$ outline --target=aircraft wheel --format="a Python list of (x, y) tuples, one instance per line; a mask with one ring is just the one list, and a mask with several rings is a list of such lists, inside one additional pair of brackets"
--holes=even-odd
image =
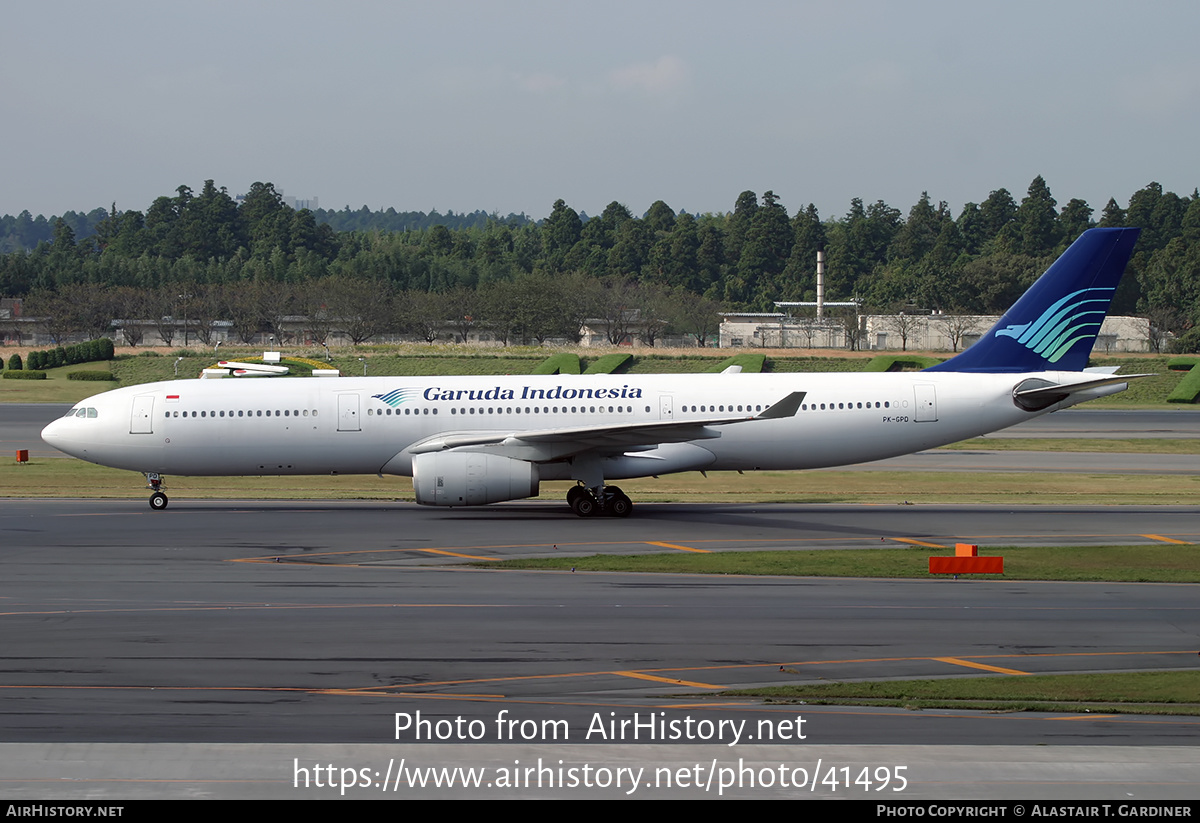
[(151, 495), (149, 502), (150, 506), (153, 510), (160, 511), (166, 509), (168, 504), (168, 498), (163, 492), (156, 492)]
[(632, 511), (632, 502), (629, 497), (619, 491), (609, 499), (607, 509), (608, 514), (614, 517), (628, 517)]
[(589, 517), (596, 514), (599, 508), (597, 503), (590, 493), (585, 492), (574, 496), (570, 503), (573, 512), (580, 517)]
[(583, 486), (576, 485), (569, 489), (566, 496), (566, 500), (569, 506), (574, 509), (575, 500), (581, 495), (590, 496), (587, 491)]

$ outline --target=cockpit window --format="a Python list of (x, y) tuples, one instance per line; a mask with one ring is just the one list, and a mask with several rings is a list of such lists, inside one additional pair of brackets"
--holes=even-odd
[(64, 417), (90, 418), (94, 419), (98, 417), (98, 410), (93, 407), (82, 407), (80, 408), (73, 408), (66, 413)]
[(87, 418), (97, 418), (98, 414), (97, 409), (89, 406), (86, 410), (86, 414)]
[(72, 408), (64, 414), (64, 417), (73, 417), (83, 412), (83, 409), (79, 408)]

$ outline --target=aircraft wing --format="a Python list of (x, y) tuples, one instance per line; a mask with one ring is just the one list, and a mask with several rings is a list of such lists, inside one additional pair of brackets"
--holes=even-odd
[(595, 449), (615, 452), (651, 448), (661, 444), (718, 438), (722, 435), (713, 427), (765, 420), (779, 419), (794, 416), (805, 396), (806, 392), (793, 392), (758, 414), (716, 417), (678, 421), (673, 420), (572, 427), (524, 431), (440, 434), (415, 444), (407, 450), (411, 455), (450, 450), (485, 450), (524, 460), (541, 461), (559, 459)]

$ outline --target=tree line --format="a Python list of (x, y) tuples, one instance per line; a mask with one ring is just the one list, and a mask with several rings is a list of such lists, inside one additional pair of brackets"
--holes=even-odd
[[(652, 346), (669, 332), (686, 336), (700, 346), (706, 346), (718, 334), (720, 304), (700, 296), (626, 278), (595, 279), (576, 272), (558, 276), (532, 272), (512, 280), (495, 281), (477, 289), (457, 287), (444, 292), (396, 289), (388, 280), (326, 276), (299, 283), (260, 280), (220, 284), (193, 282), (148, 288), (79, 283), (33, 292), (25, 301), (24, 316), (37, 319), (38, 330), (57, 344), (76, 337), (119, 336), (124, 345), (139, 346), (151, 330), (167, 345), (197, 343), (213, 346), (221, 337), (248, 345), (270, 334), (280, 342), (324, 346), (337, 334), (358, 345), (383, 335), (402, 335), (427, 342), (466, 342), (482, 336), (506, 345), (513, 343), (541, 344), (553, 338), (579, 342), (585, 324), (616, 346), (635, 337)], [(0, 324), (13, 337), (21, 333), (21, 323)], [(226, 334), (217, 334), (223, 323)]]
[[(261, 310), (246, 326), (270, 327), (270, 314), (345, 313), (334, 293), (369, 295), (381, 306), (473, 300), (461, 316), (528, 340), (567, 320), (505, 319), (505, 300), (535, 306), (535, 297), (550, 295), (557, 304), (584, 304), (589, 317), (603, 316), (604, 299), (617, 295), (625, 317), (663, 314), (686, 303), (769, 312), (774, 301), (814, 299), (816, 251), (826, 251), (828, 299), (858, 299), (869, 312), (1000, 313), (1084, 230), (1093, 226), (1139, 226), (1143, 231), (1113, 311), (1148, 316), (1157, 330), (1181, 334), (1200, 324), (1200, 192), (1182, 197), (1153, 182), (1134, 193), (1123, 208), (1111, 198), (1098, 216), (1084, 200), (1071, 199), (1061, 208), (1039, 175), (1020, 201), (1002, 188), (955, 214), (925, 193), (906, 213), (881, 201), (853, 200), (844, 216), (823, 219), (811, 203), (791, 216), (773, 191), (741, 193), (729, 212), (692, 215), (657, 201), (640, 217), (616, 201), (590, 219), (558, 199), (542, 221), (476, 216), (458, 229), (440, 223), (390, 230), (368, 228), (364, 210), (338, 212), (353, 228), (339, 230), (312, 211), (290, 209), (270, 183), (255, 183), (240, 203), (209, 180), (198, 194), (183, 185), (142, 212), (108, 210), (85, 238), (63, 217), (54, 222), (49, 240), (0, 255), (0, 295), (29, 298), (30, 311), (76, 289), (173, 301), (170, 313), (163, 305), (117, 309), (117, 316), (179, 316), (180, 295), (227, 294), (224, 311), (282, 299), (286, 309)], [(393, 309), (391, 328), (406, 327)], [(255, 291), (275, 298), (244, 296)]]

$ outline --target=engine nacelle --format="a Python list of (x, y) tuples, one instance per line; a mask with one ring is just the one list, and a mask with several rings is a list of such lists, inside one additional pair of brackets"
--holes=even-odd
[(454, 506), (480, 505), (535, 496), (539, 493), (539, 474), (537, 465), (526, 461), (487, 453), (449, 451), (414, 455), (412, 462), (412, 477), (417, 503), (425, 505)]

